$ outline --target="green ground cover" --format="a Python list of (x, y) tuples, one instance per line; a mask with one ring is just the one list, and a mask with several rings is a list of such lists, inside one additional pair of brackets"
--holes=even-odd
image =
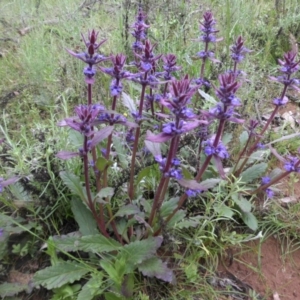
[[(44, 299), (107, 299), (187, 299), (222, 299), (224, 293), (214, 288), (210, 281), (214, 276), (221, 255), (231, 247), (240, 245), (252, 238), (264, 239), (273, 234), (293, 242), (296, 247), (299, 242), (299, 203), (282, 206), (276, 199), (284, 196), (277, 185), (275, 200), (265, 199), (265, 194), (247, 200), (254, 221), (245, 221), (235, 202), (235, 196), (259, 185), (257, 180), (246, 185), (239, 178), (221, 183), (196, 199), (185, 203), (189, 224), (180, 224), (179, 220), (168, 227), (163, 224), (173, 207), (165, 206), (166, 218), (157, 218), (164, 240), (157, 256), (175, 273), (167, 285), (156, 278), (142, 277), (143, 268), (125, 271), (129, 258), (126, 254), (141, 251), (136, 240), (120, 250), (113, 239), (109, 243), (100, 237), (96, 243), (111, 250), (90, 250), (86, 244), (96, 242), (84, 240), (78, 249), (74, 246), (79, 234), (88, 235), (99, 233), (90, 218), (90, 211), (79, 201), (74, 201), (68, 183), (74, 178), (68, 173), (69, 169), (83, 182), (81, 159), (59, 160), (55, 155), (62, 150), (76, 151), (81, 143), (80, 137), (64, 127), (56, 126), (59, 121), (73, 114), (75, 106), (86, 102), (87, 87), (82, 73), (83, 62), (72, 57), (65, 49), (80, 52), (84, 50), (81, 36), (93, 28), (99, 32), (99, 40), (107, 39), (101, 48), (101, 54), (125, 53), (128, 62), (134, 59), (131, 49), (133, 39), (130, 33), (138, 8), (138, 1), (77, 1), (35, 0), (22, 1), (2, 0), (0, 15), (0, 137), (5, 139), (0, 146), (0, 177), (8, 178), (17, 175), (20, 179), (0, 194), (0, 230), (2, 242), (0, 249), (0, 279), (0, 297), (7, 299), (34, 299), (35, 293)], [(244, 104), (239, 112), (243, 118), (262, 118), (273, 110), (272, 101), (282, 90), (280, 86), (269, 80), (269, 76), (277, 76), (277, 61), (285, 52), (298, 47), (300, 27), (300, 5), (294, 0), (246, 1), (242, 0), (210, 1), (151, 1), (144, 0), (142, 5), (151, 26), (147, 34), (152, 43), (157, 43), (155, 53), (175, 53), (182, 70), (175, 76), (179, 78), (187, 73), (192, 77), (199, 76), (201, 63), (194, 56), (203, 48), (203, 44), (193, 41), (199, 37), (199, 23), (206, 11), (211, 10), (217, 22), (218, 36), (224, 39), (212, 47), (220, 63), (207, 63), (204, 76), (218, 86), (218, 75), (231, 68), (230, 47), (239, 35), (243, 36), (246, 47), (252, 50), (240, 66), (247, 76), (237, 94)], [(34, 271), (24, 270), (31, 274), (61, 264), (61, 269), (50, 279), (38, 277), (24, 284), (7, 283), (8, 273), (20, 258), (25, 266), (38, 256), (40, 266)], [(136, 193), (142, 199), (151, 200), (160, 179), (158, 167), (140, 160), (136, 168), (136, 179), (139, 183)], [(122, 158), (121, 146), (114, 140), (114, 159), (109, 170), (109, 186), (123, 191), (130, 157)], [(112, 99), (109, 92), (110, 78), (98, 72), (93, 91), (93, 101), (110, 107)], [(242, 141), (243, 126), (234, 124), (226, 127), (227, 137), (231, 155), (225, 166), (231, 168), (231, 162), (237, 159), (241, 148), (235, 141)], [(188, 160), (197, 154), (197, 141), (191, 136), (181, 146), (180, 155), (188, 174), (195, 172), (195, 161)], [(274, 144), (280, 155), (295, 155), (299, 146), (299, 139), (295, 137)], [(211, 88), (207, 93), (195, 96), (195, 109), (210, 109), (216, 96)], [(298, 129), (285, 124), (278, 132), (269, 131), (266, 142), (297, 133)], [(118, 211), (127, 201), (121, 191), (119, 197), (114, 197), (110, 207), (119, 218), (128, 213)], [(133, 100), (138, 99), (141, 89), (137, 84), (126, 82), (123, 89)], [(285, 182), (284, 189), (289, 188), (289, 196), (294, 196), (299, 175), (293, 174)], [(265, 152), (263, 158), (270, 170), (281, 166), (272, 154)], [(170, 184), (169, 198), (175, 198), (180, 185)], [(292, 100), (296, 110), (299, 93), (288, 91), (287, 96)], [(154, 239), (142, 246), (149, 247), (156, 253), (159, 241)], [(206, 176), (217, 176), (217, 172), (212, 166)], [(70, 271), (71, 276), (59, 277), (62, 270)], [(127, 116), (129, 112), (123, 104), (120, 113)], [(66, 244), (58, 242), (60, 236), (67, 236)], [(86, 211), (86, 215), (77, 213)], [(257, 299), (253, 291), (252, 298)]]

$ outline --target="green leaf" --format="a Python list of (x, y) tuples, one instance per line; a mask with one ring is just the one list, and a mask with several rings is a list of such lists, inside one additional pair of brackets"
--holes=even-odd
[(78, 148), (82, 147), (83, 143), (83, 137), (81, 133), (77, 131), (73, 130), (71, 130), (70, 129), (68, 138), (74, 148), (78, 149)]
[(216, 100), (211, 96), (200, 89), (198, 89), (199, 94), (207, 101), (205, 102), (209, 102), (211, 105), (211, 107), (217, 104), (217, 100)]
[(61, 262), (55, 265), (56, 266), (51, 266), (37, 272), (36, 273), (33, 278), (33, 282), (37, 285), (41, 285), (49, 290), (60, 287), (68, 283), (72, 283), (82, 278), (86, 274), (91, 271), (90, 270), (74, 261), (64, 261), (66, 262)]
[(265, 150), (258, 150), (251, 154), (247, 163), (247, 164), (251, 164), (257, 161), (266, 160), (266, 159), (269, 155), (270, 151), (268, 148), (267, 150), (263, 149)]
[(10, 297), (16, 295), (21, 292), (27, 290), (29, 286), (27, 284), (13, 283), (2, 283), (4, 284), (0, 284), (0, 294), (1, 298)]
[(249, 135), (247, 131), (243, 131), (239, 137), (240, 145), (241, 147), (245, 145), (249, 137)]
[(244, 222), (251, 230), (256, 231), (258, 228), (258, 222), (255, 216), (250, 212), (241, 212), (241, 217)]
[(176, 228), (182, 229), (183, 228), (188, 228), (192, 227), (194, 228), (198, 226), (200, 222), (201, 216), (195, 216), (197, 217), (192, 217), (188, 219), (184, 219), (184, 220), (176, 224)]
[(250, 167), (243, 172), (241, 174), (241, 182), (248, 183), (261, 177), (265, 172), (268, 166), (268, 164), (266, 163), (260, 163)]
[(127, 216), (132, 215), (141, 214), (141, 212), (137, 205), (131, 204), (127, 204), (129, 205), (122, 206), (115, 215), (116, 216)]
[(94, 276), (88, 281), (86, 283), (82, 288), (79, 294), (78, 295), (77, 300), (92, 300), (97, 296), (102, 294), (104, 290), (105, 289), (101, 288), (103, 283), (102, 279), (103, 277), (102, 273), (98, 272), (96, 276)]
[(178, 201), (179, 201), (179, 197), (175, 197), (163, 202), (160, 212), (160, 214), (162, 217), (166, 217), (170, 215), (177, 207)]
[(97, 223), (93, 217), (92, 213), (80, 199), (74, 197), (71, 202), (71, 208), (74, 215), (74, 217), (79, 226), (79, 229), (82, 235), (90, 235), (98, 233), (97, 227)]
[(120, 274), (111, 261), (107, 260), (102, 260), (101, 259), (100, 264), (102, 268), (108, 275), (109, 279), (113, 281), (118, 287), (119, 289), (121, 286), (121, 284), (123, 277), (124, 274)]
[(162, 262), (161, 260), (156, 257), (152, 257), (144, 261), (140, 264), (138, 266), (138, 270), (145, 276), (151, 277), (155, 277), (164, 281), (170, 283), (174, 281), (174, 276), (172, 270), (170, 270), (167, 266), (167, 264)]
[(181, 167), (182, 173), (184, 178), (190, 180), (194, 178), (194, 177), (189, 171), (187, 168)]
[(222, 216), (230, 219), (232, 218), (234, 214), (233, 210), (223, 203), (216, 205), (214, 207), (215, 212), (218, 213), (219, 216)]
[(59, 174), (64, 183), (71, 191), (74, 195), (78, 196), (84, 201), (86, 201), (86, 197), (84, 192), (83, 191), (82, 185), (79, 178), (75, 175), (69, 172), (65, 171), (61, 171)]
[(128, 267), (134, 269), (134, 266), (141, 263), (145, 260), (152, 257), (156, 255), (156, 250), (160, 247), (163, 240), (163, 238), (159, 236), (160, 237), (150, 237), (144, 240), (138, 241), (133, 242), (127, 245), (126, 245), (122, 248), (122, 252), (127, 254), (128, 256), (127, 261)]
[(141, 180), (145, 177), (150, 177), (152, 166), (147, 166), (149, 167), (146, 167), (139, 172), (137, 177), (136, 184), (139, 184)]
[(98, 194), (97, 193), (96, 198), (98, 198), (102, 200), (104, 197), (104, 199), (108, 197), (110, 198), (111, 197), (114, 195), (114, 188), (110, 187), (105, 187), (107, 188), (102, 188)]
[(239, 207), (241, 211), (247, 213), (251, 211), (252, 206), (250, 202), (242, 196), (235, 194), (231, 196), (233, 197), (232, 198), (235, 203)]
[(78, 248), (80, 237), (59, 237), (55, 239), (54, 238), (52, 242), (57, 249), (61, 251), (69, 252), (78, 251)]
[(105, 300), (124, 300), (124, 297), (115, 293), (111, 292), (108, 292), (104, 294)]
[(98, 170), (102, 172), (111, 165), (113, 164), (113, 162), (108, 160), (103, 157), (98, 157), (96, 162), (96, 166)]
[(113, 136), (113, 144), (116, 150), (116, 152), (118, 156), (119, 162), (123, 170), (128, 168), (128, 161), (127, 154), (121, 142), (120, 138)]
[(128, 298), (133, 296), (134, 288), (134, 274), (132, 273), (130, 274), (128, 274), (124, 277), (121, 288), (121, 293), (124, 297)]
[(98, 234), (94, 235), (84, 236), (80, 239), (80, 242), (78, 246), (79, 250), (81, 250), (87, 252), (99, 253), (106, 252), (114, 251), (119, 249), (123, 246), (122, 245), (116, 241), (110, 238), (107, 238), (102, 235)]
[(167, 225), (168, 228), (172, 228), (173, 227), (178, 223), (184, 219), (186, 215), (186, 212), (183, 210), (178, 210), (175, 215), (171, 218)]
[(222, 138), (222, 141), (224, 145), (226, 145), (230, 142), (231, 142), (233, 136), (232, 133), (225, 133)]

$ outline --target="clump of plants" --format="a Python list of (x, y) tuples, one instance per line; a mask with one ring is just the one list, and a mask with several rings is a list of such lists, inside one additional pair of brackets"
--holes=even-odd
[[(217, 83), (211, 82), (206, 72), (208, 63), (219, 63), (211, 46), (221, 40), (217, 35), (216, 22), (211, 11), (204, 13), (200, 26), (200, 36), (195, 42), (203, 43), (203, 50), (194, 55), (199, 61), (199, 76), (193, 79), (187, 74), (181, 74), (181, 67), (177, 65), (177, 57), (174, 53), (156, 54), (157, 45), (152, 43), (147, 36), (146, 16), (140, 8), (131, 32), (134, 38), (132, 48), (134, 60), (130, 63), (124, 54), (101, 55), (99, 50), (104, 41), (98, 41), (98, 34), (94, 29), (86, 36), (82, 35), (86, 50), (81, 53), (66, 50), (74, 57), (83, 61), (85, 65), (83, 72), (87, 89), (87, 102), (75, 107), (75, 114), (59, 122), (59, 126), (70, 128), (81, 143), (81, 147), (72, 151), (65, 149), (57, 154), (58, 158), (64, 160), (76, 159), (82, 161), (82, 172), (62, 171), (60, 177), (72, 193), (71, 201), (74, 217), (80, 227), (76, 234), (59, 237), (50, 237), (47, 243), (47, 252), (51, 258), (51, 266), (37, 272), (33, 279), (33, 283), (54, 291), (53, 299), (68, 299), (94, 299), (101, 294), (107, 299), (134, 298), (135, 288), (140, 276), (154, 277), (170, 284), (175, 284), (176, 278), (172, 269), (157, 252), (164, 244), (164, 232), (180, 228), (197, 227), (201, 221), (201, 211), (193, 215), (188, 214), (185, 208), (186, 201), (197, 201), (200, 197), (212, 199), (214, 194), (222, 194), (224, 199), (213, 205), (214, 212), (228, 219), (242, 219), (251, 230), (255, 231), (259, 228), (253, 211), (255, 198), (272, 197), (275, 192), (274, 185), (293, 172), (300, 172), (300, 159), (296, 156), (281, 157), (272, 147), (264, 145), (265, 135), (280, 107), (289, 102), (286, 93), (288, 89), (298, 89), (300, 81), (295, 76), (299, 68), (296, 51), (287, 52), (279, 62), (279, 75), (269, 79), (282, 86), (282, 93), (272, 101), (274, 109), (266, 123), (262, 124), (256, 119), (245, 120), (239, 113), (239, 108), (244, 104), (237, 91), (246, 81), (246, 75), (240, 67), (245, 55), (251, 51), (245, 47), (245, 40), (240, 35), (231, 47), (232, 68), (219, 75)], [(94, 101), (93, 88), (98, 72), (111, 77), (110, 91), (111, 97), (111, 107), (105, 107), (106, 100), (99, 103)], [(265, 159), (272, 152), (284, 165), (284, 171), (276, 169), (268, 173)], [(233, 135), (225, 130), (228, 123), (236, 123), (244, 128), (237, 142), (231, 140)], [(231, 159), (229, 146), (240, 149), (236, 159)], [(1, 189), (17, 180), (13, 178), (0, 182)], [(139, 93), (129, 95), (126, 87), (134, 86)], [(185, 142), (192, 138), (197, 146), (194, 150)], [(203, 91), (208, 89), (214, 90), (215, 98)], [(58, 255), (57, 251), (64, 253), (64, 259)], [(196, 106), (204, 109), (195, 110)]]

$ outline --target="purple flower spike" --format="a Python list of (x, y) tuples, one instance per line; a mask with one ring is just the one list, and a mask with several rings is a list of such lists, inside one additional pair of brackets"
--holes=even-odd
[(236, 78), (234, 74), (230, 73), (226, 73), (219, 76), (219, 79), (220, 85), (219, 89), (216, 89), (216, 94), (221, 101), (227, 106), (237, 106), (241, 105), (240, 99), (235, 96), (236, 91), (237, 91), (240, 86), (240, 85), (236, 80)]
[(244, 46), (244, 41), (242, 37), (240, 36), (239, 36), (236, 41), (235, 44), (230, 47), (231, 53), (231, 57), (236, 63), (240, 63), (244, 58), (244, 54), (251, 52), (252, 51), (245, 47)]
[(279, 70), (283, 73), (289, 75), (298, 71), (300, 67), (299, 66), (300, 61), (296, 61), (297, 53), (293, 51), (291, 51), (284, 54), (283, 60), (279, 59), (278, 61), (280, 65), (281, 66)]
[(199, 39), (206, 43), (210, 42), (214, 42), (213, 43), (218, 41), (216, 38), (215, 34), (219, 31), (215, 29), (214, 26), (216, 23), (212, 13), (212, 12), (207, 11), (209, 12), (205, 12), (203, 16), (204, 20), (203, 22), (200, 22), (201, 26), (200, 25), (200, 29), (203, 33), (203, 35)]

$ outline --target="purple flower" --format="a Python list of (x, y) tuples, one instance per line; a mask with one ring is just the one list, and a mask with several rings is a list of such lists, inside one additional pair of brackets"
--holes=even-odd
[(262, 185), (268, 184), (271, 180), (271, 178), (267, 176), (263, 177), (262, 176), (261, 181)]
[(285, 95), (283, 98), (276, 98), (273, 100), (273, 104), (277, 106), (282, 106), (288, 103), (288, 99)]
[(236, 41), (235, 44), (230, 47), (231, 53), (231, 57), (236, 63), (240, 63), (244, 58), (244, 54), (251, 52), (248, 48), (244, 47), (244, 41), (242, 37), (240, 36), (239, 36)]
[(200, 37), (200, 40), (206, 43), (211, 42), (216, 42), (217, 40), (215, 34), (219, 31), (215, 29), (214, 26), (216, 23), (212, 13), (208, 11), (204, 13), (203, 17), (204, 21), (199, 23), (201, 24), (200, 29), (203, 33)]
[(215, 136), (211, 136), (213, 137), (211, 138), (205, 142), (205, 146), (204, 153), (208, 156), (212, 156), (210, 155), (216, 156), (222, 159), (226, 159), (229, 158), (229, 155), (225, 146), (220, 140), (218, 144), (216, 147), (213, 145), (215, 138)]
[(178, 170), (175, 166), (175, 168), (171, 168), (170, 171), (165, 173), (164, 176), (167, 177), (175, 178), (175, 179), (179, 180), (183, 178), (182, 172), (179, 168)]
[(241, 105), (240, 99), (235, 96), (236, 91), (237, 91), (240, 86), (240, 85), (235, 79), (237, 78), (231, 73), (227, 73), (219, 76), (220, 87), (216, 90), (216, 94), (217, 96), (225, 106), (237, 106)]
[(140, 60), (139, 67), (142, 72), (148, 72), (152, 69), (155, 64), (155, 60), (156, 61), (163, 55), (159, 55), (155, 56), (153, 50), (156, 46), (157, 44), (152, 45), (150, 41), (148, 40), (146, 40), (145, 45), (142, 52), (140, 54), (136, 53), (135, 54), (136, 57)]
[(289, 156), (288, 155), (286, 162), (285, 160), (284, 166), (285, 170), (289, 172), (295, 172), (300, 173), (299, 160), (297, 157)]
[(172, 54), (168, 54), (163, 56), (162, 55), (162, 59), (164, 63), (163, 68), (165, 72), (163, 73), (164, 75), (164, 79), (166, 80), (170, 80), (172, 79), (171, 74), (172, 73), (177, 71), (181, 69), (181, 67), (177, 66), (176, 67), (177, 59), (176, 55)]
[(298, 71), (300, 67), (299, 66), (300, 61), (296, 61), (297, 56), (297, 52), (292, 51), (288, 51), (290, 52), (285, 53), (282, 61), (280, 58), (278, 61), (280, 66), (281, 66), (279, 70), (283, 73), (289, 75)]
[(4, 228), (0, 228), (0, 239), (2, 237), (4, 232)]
[(267, 195), (268, 198), (272, 198), (274, 195), (274, 191), (271, 189), (269, 188), (268, 187), (265, 191)]
[(92, 33), (88, 32), (88, 37), (87, 41), (83, 35), (82, 36), (83, 40), (87, 49), (86, 52), (80, 53), (76, 53), (72, 51), (67, 49), (67, 52), (73, 56), (85, 62), (89, 66), (84, 68), (84, 73), (87, 85), (88, 84), (93, 84), (94, 82), (94, 75), (96, 74), (96, 70), (92, 67), (95, 65), (107, 59), (106, 57), (95, 52), (99, 49), (99, 48), (106, 40), (100, 41), (102, 42), (97, 43), (97, 38), (99, 33), (92, 29)]
[(185, 192), (188, 197), (195, 197), (199, 194), (203, 192), (202, 190), (197, 190), (187, 189)]

